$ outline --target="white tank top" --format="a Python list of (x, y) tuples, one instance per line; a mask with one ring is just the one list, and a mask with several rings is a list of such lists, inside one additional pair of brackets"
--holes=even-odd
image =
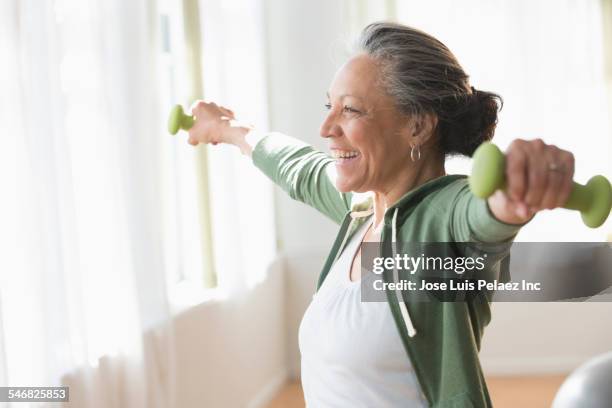
[[(411, 363), (404, 348), (388, 304), (384, 302), (361, 302), (361, 281), (350, 282), (350, 270), (352, 261), (371, 221), (367, 221), (358, 229), (332, 267), (323, 283), (313, 298), (302, 319), (299, 330), (299, 344), (301, 355), (301, 380), (307, 406), (312, 408), (327, 407), (426, 407), (427, 403), (419, 385)], [(362, 268), (362, 279), (371, 281), (376, 275)]]

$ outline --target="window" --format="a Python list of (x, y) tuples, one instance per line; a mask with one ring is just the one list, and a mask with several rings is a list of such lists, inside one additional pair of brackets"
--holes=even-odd
[[(171, 241), (166, 244), (166, 262), (171, 285), (177, 294), (174, 298), (190, 304), (212, 296), (222, 296), (251, 287), (264, 278), (275, 251), (272, 184), (232, 146), (199, 146), (195, 149), (186, 143), (186, 133), (180, 132), (173, 138), (169, 136), (162, 141), (164, 169), (164, 206), (166, 237)], [(197, 98), (231, 107), (240, 119), (261, 129), (267, 127), (267, 106), (262, 2), (241, 0), (223, 2), (188, 0), (162, 0), (159, 9), (159, 47), (163, 70), (160, 75), (163, 90), (161, 112), (168, 112), (174, 104), (182, 102), (186, 109)], [(217, 294), (200, 290), (215, 287)]]
[[(174, 137), (169, 135), (161, 141), (163, 166), (162, 177), (165, 249), (166, 270), (168, 271), (169, 287), (188, 287), (197, 290), (216, 287), (216, 274), (214, 270), (208, 189), (208, 172), (206, 164), (206, 146), (195, 148), (185, 143), (185, 134), (181, 132)], [(159, 3), (159, 45), (161, 97), (161, 112), (169, 112), (174, 104), (181, 103), (187, 111), (192, 100), (202, 99), (199, 59), (200, 48), (198, 23), (197, 2), (189, 1), (164, 0)]]

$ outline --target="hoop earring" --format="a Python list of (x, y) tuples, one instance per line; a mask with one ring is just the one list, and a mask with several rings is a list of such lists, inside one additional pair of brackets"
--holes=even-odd
[[(416, 162), (416, 161), (420, 160), (421, 156), (420, 146), (418, 145), (413, 145), (411, 149), (410, 156), (412, 162)], [(416, 149), (416, 160), (415, 157), (415, 147)]]

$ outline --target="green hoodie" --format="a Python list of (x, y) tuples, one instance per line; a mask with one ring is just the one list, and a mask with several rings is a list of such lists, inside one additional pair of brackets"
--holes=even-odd
[[(429, 405), (437, 408), (458, 407), (488, 407), (492, 405), (478, 357), (484, 328), (491, 320), (490, 298), (486, 295), (459, 302), (412, 302), (405, 296), (400, 298), (395, 292), (387, 291), (387, 299), (401, 339)], [(521, 226), (503, 223), (494, 218), (485, 201), (476, 197), (470, 192), (466, 177), (462, 175), (447, 175), (427, 182), (408, 192), (396, 203), (386, 210), (381, 238), (381, 257), (393, 256), (391, 242), (464, 242), (511, 243)], [(372, 201), (359, 194), (341, 193), (334, 186), (335, 167), (332, 158), (297, 139), (278, 133), (270, 133), (258, 142), (252, 153), (253, 163), (293, 198), (314, 207), (340, 225), (340, 230), (318, 279), (317, 290), (325, 279), (332, 265), (354, 232), (372, 213)], [(495, 265), (497, 273), (507, 273), (509, 258), (506, 250)], [(394, 276), (383, 273), (384, 281), (392, 281)]]

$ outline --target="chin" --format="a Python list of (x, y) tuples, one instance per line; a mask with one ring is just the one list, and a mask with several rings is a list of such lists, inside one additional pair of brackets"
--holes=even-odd
[(335, 184), (337, 190), (342, 193), (347, 193), (353, 191), (352, 188), (350, 181), (348, 180), (343, 179), (339, 177), (340, 178), (336, 179)]
[(349, 180), (337, 179), (335, 185), (337, 190), (342, 193), (347, 193), (351, 192), (358, 193), (366, 192), (368, 190), (361, 188), (360, 187), (360, 183), (358, 183), (353, 180), (353, 181)]
[(341, 183), (336, 183), (336, 188), (339, 192), (343, 193), (347, 193), (352, 191), (352, 189), (348, 185)]

